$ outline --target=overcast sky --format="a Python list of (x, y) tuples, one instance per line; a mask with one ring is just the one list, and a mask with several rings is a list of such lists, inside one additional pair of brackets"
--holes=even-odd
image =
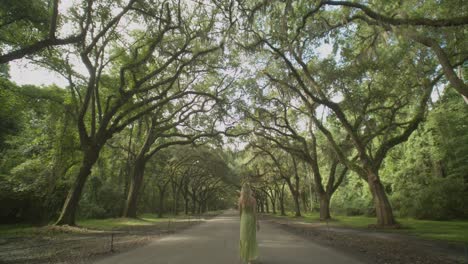
[[(38, 66), (32, 64), (26, 59), (21, 59), (10, 62), (10, 72), (11, 80), (15, 82), (20, 85), (30, 84), (39, 85), (48, 85), (55, 84), (61, 87), (64, 87), (68, 85), (66, 79), (58, 74)], [(318, 49), (319, 57), (327, 57), (332, 51), (332, 46), (328, 44), (322, 44)]]
[[(56, 73), (50, 71), (41, 67), (34, 65), (26, 59), (22, 59), (20, 60), (16, 60), (9, 63), (11, 80), (20, 85), (31, 84), (40, 86), (41, 85), (46, 85), (44, 86), (55, 84), (60, 87), (64, 87), (68, 85), (68, 83), (65, 78)], [(332, 45), (324, 43), (318, 47), (317, 52), (320, 58), (326, 57), (332, 53)], [(67, 13), (69, 8), (73, 6), (76, 0), (60, 0), (59, 11), (62, 14)], [(62, 25), (60, 32), (60, 35), (65, 36), (72, 34), (70, 25)], [(79, 69), (74, 69), (80, 72), (86, 69), (80, 65), (76, 65)]]

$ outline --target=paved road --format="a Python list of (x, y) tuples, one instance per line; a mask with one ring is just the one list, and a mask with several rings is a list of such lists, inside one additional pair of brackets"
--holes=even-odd
[[(100, 260), (95, 264), (222, 264), (237, 264), (241, 263), (238, 256), (239, 230), (239, 219), (236, 211), (230, 210), (223, 214), (185, 231), (157, 240), (143, 247)], [(319, 245), (283, 230), (269, 223), (261, 223), (261, 230), (257, 234), (259, 243), (260, 263), (265, 264), (356, 264), (360, 262), (331, 249)]]

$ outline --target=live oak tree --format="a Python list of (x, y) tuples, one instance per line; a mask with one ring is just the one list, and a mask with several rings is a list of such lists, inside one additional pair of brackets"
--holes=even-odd
[(77, 135), (68, 106), (66, 102), (67, 96), (66, 91), (55, 86), (41, 88), (30, 85), (18, 86), (6, 80), (1, 80), (0, 97), (1, 110), (0, 119), (1, 132), (0, 137), (0, 177), (1, 193), (0, 198), (2, 210), (1, 215), (2, 223), (25, 221), (40, 224), (48, 222), (52, 217), (56, 217), (56, 212), (60, 207), (66, 192), (65, 182), (79, 159), (79, 152), (77, 148)]
[(228, 191), (230, 187), (233, 183), (229, 177), (230, 173), (230, 170), (224, 158), (216, 149), (207, 146), (203, 146), (196, 149), (188, 150), (186, 154), (186, 158), (183, 164), (185, 176), (181, 186), (178, 187), (181, 188), (184, 199), (186, 213), (188, 212), (190, 205), (192, 214), (205, 212), (208, 210), (209, 202), (218, 203), (221, 197), (214, 197), (215, 194)]
[[(162, 108), (158, 109), (162, 114), (165, 111), (170, 114), (166, 117), (155, 114), (151, 116), (147, 125), (145, 137), (133, 161), (132, 171), (127, 200), (123, 214), (124, 217), (136, 217), (136, 213), (138, 197), (143, 179), (147, 162), (157, 153), (161, 150), (174, 145), (178, 145), (195, 144), (196, 140), (206, 137), (213, 137), (219, 135), (220, 131), (215, 131), (213, 126), (217, 123), (215, 118), (212, 123), (208, 123), (209, 127), (205, 127), (205, 132), (192, 128), (189, 119), (197, 118), (197, 115), (210, 113), (216, 117), (216, 113), (211, 108), (216, 107), (216, 103), (212, 102), (213, 106), (206, 108), (212, 99), (210, 97), (200, 100), (198, 95), (185, 101), (178, 102), (180, 106), (172, 105), (167, 109)], [(202, 128), (198, 123), (199, 129)], [(166, 182), (165, 186), (170, 182)]]
[[(384, 37), (368, 38), (368, 35), (374, 36), (367, 25), (360, 25), (354, 28), (346, 28), (350, 33), (361, 37), (350, 40), (341, 34), (343, 23), (333, 21), (333, 12), (322, 14), (325, 22), (318, 25), (316, 21), (304, 19), (308, 5), (304, 3), (294, 6), (287, 3), (268, 6), (264, 8), (273, 15), (265, 22), (256, 21), (248, 26), (252, 37), (250, 47), (264, 50), (268, 55), (263, 70), (268, 81), (274, 82), (295, 94), (309, 112), (314, 113), (319, 105), (337, 122), (353, 144), (358, 160), (352, 159), (340, 146), (327, 124), (321, 120), (314, 114), (310, 115), (312, 123), (326, 136), (340, 161), (367, 181), (373, 197), (379, 226), (393, 226), (395, 222), (392, 209), (379, 175), (379, 169), (389, 150), (400, 143), (405, 142), (423, 119), (432, 90), (441, 78), (442, 74), (436, 71), (433, 58), (422, 51), (415, 52), (413, 48)], [(320, 59), (312, 48), (327, 34), (335, 37), (339, 56)], [(265, 23), (270, 25), (266, 30), (260, 26)]]
[[(60, 31), (67, 17), (60, 14), (59, 10), (60, 0), (39, 0), (35, 1), (23, 0), (5, 0), (0, 3), (0, 65), (18, 59), (28, 56), (36, 55), (48, 48), (70, 44), (75, 44), (82, 40), (85, 35), (83, 31), (80, 33), (67, 33), (65, 37), (60, 36)], [(95, 0), (80, 1), (86, 7), (81, 10), (81, 22), (86, 19), (90, 19), (91, 10)]]
[[(342, 8), (344, 13), (349, 13), (350, 19), (346, 23), (354, 23), (350, 20), (360, 20), (374, 28), (378, 31), (390, 32), (396, 35), (400, 41), (417, 43), (420, 49), (427, 48), (434, 54), (443, 70), (444, 75), (454, 89), (464, 97), (467, 104), (468, 102), (468, 86), (461, 75), (456, 73), (456, 68), (465, 63), (468, 59), (466, 45), (462, 45), (467, 42), (466, 29), (468, 22), (468, 16), (466, 13), (466, 8), (461, 8), (462, 2), (452, 1), (441, 2), (433, 1), (415, 1), (393, 2), (389, 2), (369, 5), (346, 1), (319, 1), (315, 7), (303, 17), (304, 21), (313, 16), (316, 11), (327, 6), (338, 6)], [(432, 14), (429, 16), (426, 15), (429, 10)]]
[[(293, 199), (294, 205), (295, 216), (301, 216), (300, 201), (300, 196), (299, 189), (300, 191), (301, 178), (298, 169), (298, 161), (295, 156), (278, 148), (274, 146), (270, 146), (263, 144), (259, 142), (252, 142), (251, 145), (254, 148), (258, 149), (264, 155), (271, 159), (274, 167), (274, 172), (285, 182), (288, 187), (290, 192)], [(263, 169), (266, 171), (271, 169), (271, 167)], [(283, 207), (281, 209), (282, 213), (283, 213)], [(266, 172), (262, 172), (262, 176), (263, 174)], [(280, 202), (283, 203), (284, 201)]]
[[(138, 212), (201, 212), (234, 204), (243, 178), (251, 180), (261, 211), (307, 210), (308, 195), (312, 206), (320, 203), (321, 219), (330, 218), (329, 201), (334, 209), (355, 213), (376, 214), (380, 226), (394, 226), (395, 215), (432, 219), (466, 218), (467, 149), (466, 104), (460, 96), (467, 98), (467, 12), (463, 1), (412, 0), (402, 1), (266, 0), (210, 1), (184, 0), (78, 0), (67, 10), (65, 0), (2, 0), (0, 4), (0, 190), (1, 222), (29, 221), (48, 222), (58, 217), (57, 224), (75, 224), (75, 217), (97, 217), (136, 216)], [(17, 58), (53, 71), (69, 82), (65, 87), (14, 84), (8, 69)], [(245, 136), (234, 140), (225, 140), (232, 134)], [(242, 151), (247, 142), (252, 144)]]
[[(337, 189), (343, 180), (347, 172), (347, 168), (341, 164), (338, 158), (331, 155), (323, 155), (319, 150), (316, 133), (312, 126), (311, 116), (315, 115), (316, 111), (308, 111), (303, 107), (296, 107), (292, 105), (295, 99), (280, 89), (275, 89), (277, 84), (273, 83), (268, 89), (265, 87), (263, 93), (262, 98), (255, 98), (262, 104), (258, 108), (252, 107), (255, 113), (245, 113), (255, 125), (255, 135), (265, 139), (280, 148), (288, 152), (302, 161), (311, 169), (315, 191), (320, 200), (320, 220), (327, 220), (331, 218), (330, 213), (330, 202), (333, 194)], [(320, 166), (319, 163), (328, 165), (328, 174), (327, 181), (324, 186), (325, 178), (322, 176), (325, 166)], [(274, 160), (279, 163), (271, 152), (266, 149), (259, 146), (265, 152)], [(297, 162), (293, 158), (293, 164), (297, 174)], [(299, 195), (299, 188), (298, 186), (294, 196)], [(327, 142), (322, 142), (321, 146), (327, 146)], [(350, 148), (350, 146), (345, 146), (340, 142), (343, 148)], [(346, 137), (342, 141), (347, 142)], [(320, 161), (319, 156), (323, 158)]]
[[(105, 143), (115, 134), (121, 131), (130, 124), (151, 112), (161, 110), (172, 101), (201, 94), (208, 95), (210, 93), (197, 91), (190, 86), (178, 86), (178, 80), (186, 80), (190, 68), (194, 70), (207, 54), (220, 51), (223, 39), (210, 35), (214, 26), (214, 14), (199, 4), (190, 9), (179, 2), (154, 3), (150, 1), (141, 2), (133, 0), (122, 4), (119, 12), (112, 17), (109, 12), (109, 8), (115, 8), (115, 3), (104, 2), (98, 8), (89, 10), (94, 13), (80, 25), (85, 36), (78, 46), (77, 51), (87, 71), (87, 77), (76, 74), (71, 63), (65, 64), (63, 75), (68, 76), (76, 110), (76, 117), (83, 158), (82, 165), (63, 207), (62, 212), (56, 224), (75, 224), (75, 214), (84, 184)], [(131, 31), (128, 24), (123, 29), (123, 23), (131, 21), (141, 23), (145, 28)], [(112, 48), (118, 43), (118, 48)]]

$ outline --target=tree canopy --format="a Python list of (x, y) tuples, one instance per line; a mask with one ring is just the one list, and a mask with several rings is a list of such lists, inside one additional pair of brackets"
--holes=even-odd
[[(395, 217), (406, 216), (429, 219), (467, 218), (468, 192), (468, 85), (466, 81), (468, 64), (467, 35), (468, 17), (462, 1), (356, 1), (164, 0), (79, 0), (71, 1), (47, 0), (36, 1), (22, 0), (0, 2), (0, 202), (3, 222), (32, 221), (74, 225), (77, 217), (134, 217), (143, 212), (195, 213), (235, 206), (238, 187), (245, 181), (251, 182), (261, 210), (284, 213), (290, 208), (298, 216), (305, 211), (319, 210), (321, 220), (329, 220), (335, 213), (376, 215), (378, 226), (399, 226)], [(59, 75), (68, 85), (20, 84), (10, 76), (11, 67), (19, 60)]]

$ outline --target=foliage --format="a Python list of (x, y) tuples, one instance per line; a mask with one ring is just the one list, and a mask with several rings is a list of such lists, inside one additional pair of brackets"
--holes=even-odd
[(391, 158), (387, 160), (385, 171), (385, 178), (391, 182), (392, 198), (395, 202), (396, 209), (400, 211), (400, 215), (426, 219), (437, 219), (441, 220), (466, 218), (468, 209), (466, 203), (468, 199), (468, 166), (466, 162), (468, 158), (468, 136), (466, 122), (468, 115), (468, 110), (462, 99), (452, 91), (447, 91), (430, 112), (425, 123), (414, 136), (412, 136), (406, 145), (392, 153)]
[[(76, 216), (84, 225), (105, 226), (137, 225), (160, 220), (88, 220), (122, 216), (130, 206), (139, 214), (178, 215), (231, 207), (236, 204), (237, 190), (244, 180), (252, 184), (261, 211), (307, 213), (329, 207), (340, 222), (359, 226), (374, 218), (338, 216), (376, 216), (393, 225), (393, 213), (418, 232), (428, 232), (433, 222), (419, 222), (402, 218), (449, 220), (468, 218), (468, 118), (467, 97), (466, 19), (454, 1), (306, 1), (214, 1), (207, 4), (202, 1), (82, 0), (68, 10), (62, 10), (59, 0), (0, 0), (0, 202), (2, 223), (30, 222), (47, 223), (59, 216), (59, 224), (73, 224)], [(8, 61), (27, 57), (30, 62), (61, 75), (69, 82), (66, 87), (26, 85), (20, 86), (10, 80)]]
[[(387, 232), (403, 234), (409, 234), (431, 239), (442, 240), (456, 242), (468, 242), (467, 229), (468, 225), (468, 221), (441, 221), (421, 220), (410, 218), (398, 218), (398, 222), (402, 225), (402, 229), (393, 229), (395, 230), (388, 229), (380, 230), (383, 232)], [(354, 228), (362, 230), (367, 230), (369, 226), (375, 223), (375, 217), (355, 216), (349, 216), (337, 215), (335, 219), (327, 224), (331, 226), (351, 228)], [(319, 215), (316, 213), (306, 213), (301, 220), (308, 222), (319, 223)], [(292, 219), (292, 213), (287, 217)], [(324, 222), (322, 225), (326, 225)]]

